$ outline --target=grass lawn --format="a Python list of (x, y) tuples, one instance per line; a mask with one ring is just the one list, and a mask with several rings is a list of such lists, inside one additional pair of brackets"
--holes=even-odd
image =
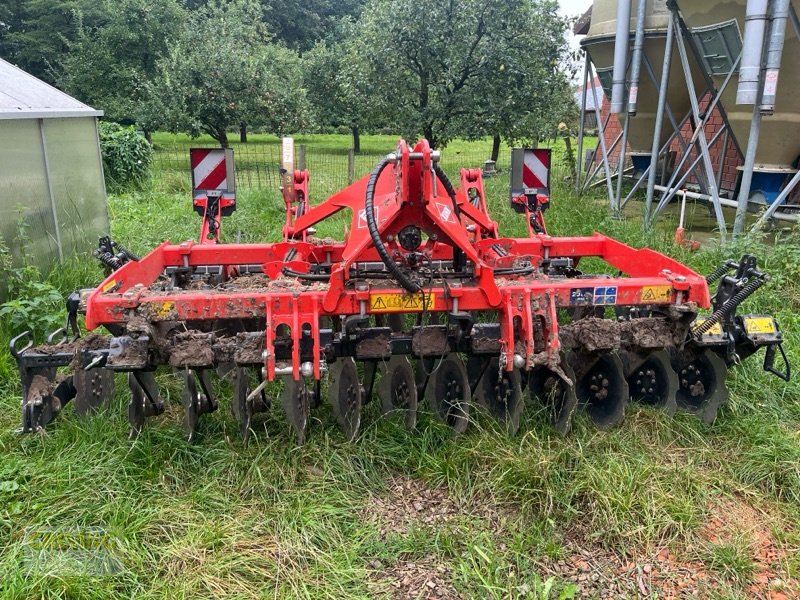
[[(711, 427), (683, 413), (672, 419), (649, 407), (629, 406), (623, 426), (600, 434), (579, 414), (568, 437), (558, 437), (529, 401), (519, 435), (511, 438), (482, 414), (466, 434), (455, 438), (421, 406), (417, 430), (409, 433), (392, 420), (382, 419), (376, 402), (366, 407), (360, 436), (346, 444), (327, 405), (313, 412), (306, 445), (297, 447), (278, 407), (256, 422), (249, 447), (242, 447), (229, 406), (229, 381), (221, 381), (222, 407), (203, 419), (195, 445), (184, 441), (178, 380), (168, 371), (158, 373), (168, 409), (134, 442), (127, 441), (127, 387), (120, 378), (115, 402), (105, 412), (81, 421), (68, 407), (44, 435), (18, 437), (19, 389), (14, 363), (5, 349), (11, 326), (4, 322), (0, 360), (0, 598), (458, 598), (683, 597), (695, 593), (702, 598), (800, 598), (800, 386), (795, 378), (789, 385), (761, 372), (759, 357), (751, 359), (730, 374), (731, 401)], [(672, 245), (670, 227), (645, 234), (638, 219), (611, 220), (605, 196), (575, 197), (558, 174), (547, 220), (551, 235), (582, 235), (597, 230), (636, 246), (652, 246), (704, 272), (745, 250), (758, 255), (773, 279), (743, 310), (775, 314), (784, 331), (790, 360), (800, 365), (800, 247), (789, 234), (771, 246), (754, 239), (723, 248), (709, 242), (696, 254)], [(145, 252), (166, 237), (174, 241), (196, 237), (200, 223), (190, 207), (188, 177), (158, 160), (152, 187), (109, 198), (113, 237), (137, 252)], [(32, 531), (104, 532), (119, 564), (116, 574), (96, 577), (41, 561), (29, 570)], [(241, 187), (237, 212), (222, 224), (225, 239), (278, 241), (284, 218), (278, 190)], [(349, 136), (310, 136), (296, 141), (307, 144), (313, 202), (323, 200), (345, 165)], [(508, 171), (486, 181), (492, 215), (506, 235), (524, 235), (525, 222), (508, 207)], [(48, 278), (64, 292), (99, 281), (101, 272), (86, 252)], [(490, 141), (454, 143), (444, 150), (444, 167), (454, 176), (460, 158), (474, 167), (488, 157)], [(364, 168), (395, 145), (394, 136), (363, 136)], [(160, 134), (154, 139), (161, 159), (183, 152), (190, 141)], [(254, 135), (247, 150), (235, 144), (237, 155), (278, 149), (278, 139)], [(318, 228), (320, 236), (341, 236), (342, 219)]]

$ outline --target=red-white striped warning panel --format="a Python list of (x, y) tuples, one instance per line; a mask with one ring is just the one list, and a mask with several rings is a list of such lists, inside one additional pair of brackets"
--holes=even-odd
[(210, 190), (218, 190), (223, 192), (225, 196), (232, 197), (235, 189), (235, 178), (233, 158), (233, 151), (228, 149), (191, 148), (190, 155), (193, 193), (196, 197)]
[(526, 189), (535, 190), (545, 190), (549, 188), (549, 183), (551, 154), (549, 149), (527, 149), (524, 151), (522, 175), (523, 185)]

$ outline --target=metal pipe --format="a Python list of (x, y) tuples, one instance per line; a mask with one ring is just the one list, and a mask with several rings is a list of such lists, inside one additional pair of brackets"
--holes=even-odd
[(628, 113), (632, 116), (637, 115), (638, 99), (638, 91), (640, 76), (640, 71), (644, 41), (645, 19), (646, 14), (647, 0), (638, 0), (637, 9), (637, 15), (635, 35), (633, 51), (631, 63), (631, 71), (628, 102)]
[(775, 106), (776, 96), (786, 29), (790, 5), (790, 0), (773, 0), (771, 8), (772, 12), (772, 18), (766, 52), (766, 62), (763, 89), (760, 105), (760, 112), (765, 115), (773, 115)]
[[(656, 189), (663, 192), (671, 193), (672, 195), (681, 194), (685, 191), (687, 197), (708, 202), (712, 201), (712, 197), (707, 194), (698, 193), (684, 190), (680, 188), (669, 188), (657, 185)], [(765, 213), (758, 222), (754, 225), (754, 229), (758, 226), (762, 220), (766, 220), (771, 217), (780, 220), (788, 222), (797, 222), (800, 217), (800, 214), (785, 214), (779, 213), (774, 215)], [(720, 198), (720, 203), (724, 206), (730, 208), (737, 208), (737, 201), (724, 198)], [(777, 203), (777, 199), (770, 207), (771, 208)], [(797, 180), (800, 181), (800, 176)]]
[(626, 112), (624, 122), (622, 134), (622, 140), (618, 162), (618, 178), (615, 197), (612, 209), (612, 215), (615, 219), (619, 217), (621, 207), (620, 203), (621, 199), (621, 192), (623, 183), (626, 157), (627, 142), (631, 116), (629, 112)]
[(651, 225), (651, 213), (657, 169), (661, 133), (663, 125), (664, 110), (666, 105), (668, 86), (672, 57), (674, 30), (674, 18), (669, 18), (667, 28), (661, 78), (653, 139), (651, 150), (651, 159), (647, 187), (644, 221), (645, 228), (649, 229)]
[(747, 0), (746, 8), (743, 45), (743, 57), (740, 68), (736, 100), (738, 105), (752, 105), (757, 103), (764, 45), (767, 23), (769, 18), (768, 9), (769, 0)]
[(790, 5), (789, 17), (792, 24), (795, 35), (800, 40), (800, 20), (793, 6)]
[[(784, 215), (776, 214), (777, 209), (782, 205), (789, 195), (800, 183), (800, 172), (799, 170), (781, 192), (777, 198), (771, 204), (762, 216), (757, 221), (753, 228), (755, 230), (761, 227), (771, 218), (779, 218), (786, 217), (790, 215)], [(792, 215), (796, 218), (793, 220), (797, 220), (797, 215)]]
[[(609, 199), (613, 199), (614, 195), (611, 179), (611, 174), (608, 153), (605, 142), (604, 131), (599, 131), (599, 145), (601, 148), (605, 173), (605, 177)], [(598, 123), (601, 123), (601, 118), (599, 106), (597, 98), (597, 90), (593, 83), (592, 88), (592, 93), (595, 113)], [(592, 82), (594, 83), (594, 78), (592, 78)]]
[[(720, 241), (725, 243), (727, 235), (727, 229), (724, 216), (721, 207), (719, 195), (715, 180), (713, 165), (710, 157), (709, 146), (706, 138), (704, 134), (697, 136), (703, 161), (703, 168), (706, 175), (709, 191), (713, 203), (719, 230)], [(696, 96), (693, 79), (683, 36), (677, 36), (677, 45), (686, 83), (690, 102), (695, 122), (702, 122), (697, 95)], [(672, 20), (674, 21), (680, 18), (677, 12), (673, 12)]]
[(578, 159), (576, 162), (576, 178), (575, 180), (576, 192), (579, 196), (582, 190), (581, 181), (581, 176), (583, 161), (583, 140), (585, 132), (586, 103), (588, 96), (588, 80), (591, 67), (590, 59), (588, 51), (584, 49), (585, 55), (583, 85), (579, 128), (577, 146)]
[(625, 91), (630, 22), (631, 0), (617, 0), (616, 28), (612, 82), (611, 113), (619, 114), (625, 111)]
[[(695, 170), (702, 159), (702, 155), (698, 155), (694, 160), (679, 177), (680, 167), (675, 170), (670, 180), (666, 185), (656, 186), (657, 188), (662, 187), (669, 189), (681, 189), (685, 183), (693, 173), (698, 180), (700, 179)], [(654, 216), (658, 216), (664, 208), (672, 199), (673, 195), (669, 193), (662, 196), (654, 211)], [(709, 142), (709, 147), (713, 146), (724, 132), (727, 132), (727, 128), (715, 133)], [(707, 193), (702, 193), (706, 196), (710, 197)]]

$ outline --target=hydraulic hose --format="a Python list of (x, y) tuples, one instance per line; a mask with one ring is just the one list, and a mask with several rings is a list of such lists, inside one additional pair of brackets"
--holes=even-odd
[(434, 173), (441, 181), (449, 198), (451, 199), (453, 206), (454, 212), (460, 221), (460, 213), (456, 198), (456, 192), (452, 184), (444, 171), (440, 168), (438, 164), (434, 164)]
[(399, 285), (410, 293), (416, 293), (422, 290), (421, 286), (410, 278), (402, 271), (389, 254), (380, 235), (374, 215), (374, 203), (373, 205), (375, 187), (381, 174), (386, 167), (394, 161), (387, 156), (375, 167), (371, 174), (367, 185), (365, 199), (365, 216), (368, 230), (373, 243), (383, 263)]
[[(438, 164), (433, 164), (434, 174), (440, 179), (445, 190), (452, 203), (454, 213), (457, 219), (461, 222), (461, 217), (457, 202), (455, 189), (444, 171), (440, 168)], [(460, 248), (454, 246), (453, 251), (453, 261), (455, 270), (461, 272), (464, 268), (464, 255)]]

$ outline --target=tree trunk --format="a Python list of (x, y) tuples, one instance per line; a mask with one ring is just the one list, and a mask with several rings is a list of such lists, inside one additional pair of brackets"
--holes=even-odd
[(501, 137), (499, 134), (495, 134), (493, 138), (491, 154), (490, 159), (496, 163), (498, 159), (499, 155), (500, 148), (501, 142)]
[(352, 133), (352, 142), (353, 142), (352, 146), (355, 153), (361, 153), (360, 138), (360, 131), (358, 125), (354, 125), (351, 127)]
[(151, 146), (153, 145), (152, 134), (152, 133), (149, 129), (145, 128), (143, 128), (143, 134), (146, 140), (149, 144)]
[(426, 124), (423, 131), (425, 139), (427, 139), (432, 149), (436, 147), (436, 141), (434, 135), (432, 124)]
[(214, 136), (219, 143), (222, 148), (229, 148), (229, 143), (227, 133), (224, 129), (219, 131), (218, 131), (216, 136)]
[(241, 123), (239, 128), (239, 132), (240, 142), (243, 143), (247, 143), (247, 124), (245, 123)]

